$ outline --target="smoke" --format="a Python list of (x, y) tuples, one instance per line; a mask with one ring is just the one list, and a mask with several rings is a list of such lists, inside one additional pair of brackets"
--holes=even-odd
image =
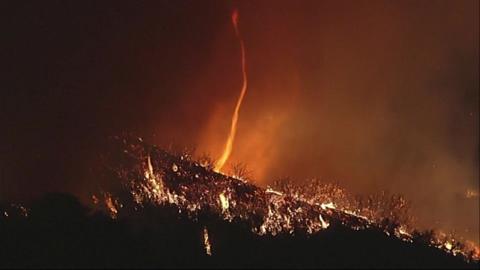
[[(256, 4), (254, 8), (246, 4), (240, 9), (245, 18), (243, 30), (249, 49), (249, 70), (251, 94), (245, 104), (231, 160), (247, 164), (253, 171), (254, 179), (266, 185), (276, 178), (288, 176), (298, 181), (316, 177), (338, 182), (352, 191), (363, 194), (388, 190), (406, 195), (412, 202), (420, 225), (455, 231), (478, 242), (479, 198), (465, 198), (467, 190), (478, 190), (478, 115), (478, 4), (472, 1), (419, 3), (415, 2), (316, 2)], [(210, 149), (221, 141), (215, 134), (223, 134), (227, 127), (220, 118), (225, 108), (213, 112), (202, 143)]]
[(402, 194), (412, 202), (421, 225), (452, 230), (478, 242), (479, 197), (465, 198), (467, 190), (479, 191), (479, 104), (478, 1), (266, 1), (225, 3), (202, 1), (155, 1), (151, 3), (118, 5), (114, 10), (107, 4), (88, 5), (84, 4), (38, 3), (10, 5), (4, 8), (3, 25), (7, 37), (2, 52), (6, 73), (0, 107), (4, 131), (0, 135), (1, 198), (20, 196), (29, 198), (48, 191), (69, 191), (87, 199), (101, 178), (91, 170), (102, 150), (102, 138), (126, 131), (135, 133), (149, 141), (161, 145), (196, 146), (196, 154), (209, 153), (213, 159), (221, 155), (241, 81), (241, 57), (236, 36), (231, 27), (230, 15), (234, 5), (240, 10), (242, 34), (247, 50), (249, 93), (243, 104), (232, 154), (226, 167), (238, 162), (247, 164), (258, 184), (267, 185), (277, 178), (287, 176), (298, 182), (315, 177), (338, 182), (350, 191), (363, 194), (385, 190)]

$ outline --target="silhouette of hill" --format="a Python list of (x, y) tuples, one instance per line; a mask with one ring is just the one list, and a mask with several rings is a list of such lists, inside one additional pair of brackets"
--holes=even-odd
[[(478, 262), (468, 263), (464, 260), (419, 242), (407, 243), (395, 238), (389, 237), (377, 229), (353, 230), (340, 224), (334, 224), (328, 228), (312, 235), (299, 232), (293, 236), (288, 234), (262, 236), (252, 233), (246, 223), (239, 220), (228, 222), (206, 212), (202, 214), (195, 221), (178, 214), (176, 207), (164, 206), (146, 206), (128, 218), (112, 219), (103, 212), (95, 211), (84, 206), (73, 196), (66, 194), (49, 194), (30, 205), (28, 215), (15, 215), (3, 216), (0, 222), (0, 267), (7, 267), (126, 267), (142, 268), (147, 267), (314, 267), (370, 267), (374, 268), (395, 267), (425, 267), (478, 269)], [(205, 251), (203, 235), (204, 228), (208, 228), (212, 256), (207, 255)]]

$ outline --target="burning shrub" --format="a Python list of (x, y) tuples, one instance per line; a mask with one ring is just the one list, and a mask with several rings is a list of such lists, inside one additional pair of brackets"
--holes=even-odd
[[(185, 154), (179, 157), (136, 139), (128, 138), (117, 140), (116, 150), (113, 154), (114, 165), (110, 167), (123, 185), (124, 195), (114, 194), (104, 201), (106, 209), (113, 209), (113, 216), (122, 216), (148, 206), (174, 206), (180, 215), (184, 215), (193, 220), (198, 220), (205, 212), (230, 222), (237, 221), (246, 224), (252, 232), (260, 235), (299, 234), (311, 235), (327, 228), (331, 225), (348, 227), (354, 230), (362, 230), (374, 228), (407, 242), (411, 242), (424, 238), (424, 242), (453, 254), (466, 254), (464, 247), (457, 245), (458, 241), (443, 239), (437, 236), (432, 236), (436, 241), (428, 241), (429, 235), (414, 235), (411, 228), (413, 219), (410, 214), (410, 206), (404, 197), (384, 192), (366, 197), (353, 196), (337, 184), (325, 183), (315, 179), (302, 186), (295, 185), (287, 179), (276, 181), (273, 187), (261, 188), (242, 180), (212, 171), (211, 167), (202, 165)], [(233, 171), (244, 176), (247, 171), (245, 166), (239, 165)]]

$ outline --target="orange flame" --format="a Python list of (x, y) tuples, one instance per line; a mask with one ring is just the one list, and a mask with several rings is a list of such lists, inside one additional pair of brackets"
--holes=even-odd
[(232, 118), (231, 124), (230, 131), (223, 153), (220, 158), (216, 161), (214, 169), (216, 172), (220, 172), (223, 167), (228, 159), (232, 151), (234, 141), (236, 132), (239, 113), (240, 108), (247, 89), (247, 82), (246, 63), (245, 50), (244, 43), (239, 31), (238, 24), (238, 11), (234, 10), (232, 14), (232, 21), (235, 31), (237, 37), (239, 41), (241, 49), (242, 65), (243, 84), (240, 95), (235, 108)]

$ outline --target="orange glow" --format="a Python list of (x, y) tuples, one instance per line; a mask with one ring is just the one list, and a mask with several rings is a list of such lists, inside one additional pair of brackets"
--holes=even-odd
[(240, 108), (246, 92), (247, 88), (246, 60), (244, 43), (239, 31), (238, 24), (238, 12), (236, 9), (232, 14), (232, 23), (234, 27), (236, 35), (240, 43), (241, 50), (242, 64), (242, 69), (243, 83), (240, 95), (235, 107), (231, 122), (230, 132), (225, 145), (224, 150), (220, 158), (216, 161), (214, 170), (219, 173), (229, 158), (232, 151), (234, 141), (237, 129), (237, 125), (239, 113)]

